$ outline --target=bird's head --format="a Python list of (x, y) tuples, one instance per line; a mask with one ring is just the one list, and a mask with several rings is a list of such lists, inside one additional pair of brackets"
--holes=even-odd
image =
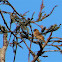
[(34, 33), (35, 31), (39, 32), (39, 30), (38, 29), (34, 29)]

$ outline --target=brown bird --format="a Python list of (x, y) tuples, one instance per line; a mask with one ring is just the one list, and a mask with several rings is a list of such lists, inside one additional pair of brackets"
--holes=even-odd
[(36, 39), (43, 41), (41, 42), (45, 42), (44, 37), (39, 31), (38, 29), (34, 29), (34, 37), (38, 38)]

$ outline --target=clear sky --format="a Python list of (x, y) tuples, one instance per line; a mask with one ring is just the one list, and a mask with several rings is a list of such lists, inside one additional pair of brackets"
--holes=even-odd
[[(42, 10), (45, 11), (46, 14), (49, 14), (54, 6), (57, 5), (59, 6), (55, 8), (53, 12), (49, 17), (45, 19), (41, 22), (38, 23), (38, 24), (49, 27), (51, 25), (56, 24), (60, 25), (58, 24), (62, 24), (62, 0), (44, 0), (44, 5), (46, 7)], [(17, 12), (22, 14), (28, 11), (29, 11), (26, 15), (26, 17), (31, 17), (33, 13), (34, 12), (35, 12), (34, 16), (34, 20), (36, 20), (38, 16), (40, 9), (41, 1), (43, 0), (9, 0), (9, 1), (14, 7), (17, 11)], [(39, 58), (43, 61), (41, 62), (62, 62), (62, 54), (59, 52), (47, 52), (49, 53), (45, 53), (44, 55), (48, 55), (48, 57), (46, 58), (41, 58), (41, 57)], [(28, 57), (27, 59), (28, 55), (27, 53), (28, 51), (26, 48), (26, 47), (22, 50), (21, 48), (18, 48), (16, 57), (16, 61), (14, 62), (28, 62)], [(6, 57), (4, 58), (6, 58), (6, 62), (12, 62), (13, 58), (13, 52), (11, 47), (9, 45), (6, 53)], [(61, 28), (57, 31), (53, 33), (53, 36), (58, 37), (58, 36), (62, 38), (62, 32), (61, 34), (62, 30), (62, 25)], [(6, 6), (0, 6), (0, 9), (8, 11), (12, 11), (12, 9), (10, 7)], [(38, 51), (37, 48), (36, 44), (34, 49), (33, 47), (33, 51), (36, 53)], [(0, 22), (0, 24), (3, 24), (3, 22)], [(37, 27), (33, 26), (34, 29)], [(24, 44), (21, 46), (25, 46)], [(2, 39), (1, 37), (0, 40)], [(51, 48), (54, 49), (56, 48)], [(40, 29), (39, 27), (38, 29)], [(35, 49), (36, 47), (36, 51)]]

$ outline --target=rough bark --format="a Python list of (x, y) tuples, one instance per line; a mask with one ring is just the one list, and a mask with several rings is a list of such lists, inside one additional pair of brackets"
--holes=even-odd
[(0, 48), (0, 62), (5, 62), (5, 55), (8, 44), (7, 41), (7, 33), (4, 33), (3, 36), (3, 46), (4, 47)]

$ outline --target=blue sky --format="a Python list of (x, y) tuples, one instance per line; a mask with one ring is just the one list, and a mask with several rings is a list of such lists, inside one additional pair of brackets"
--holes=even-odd
[[(51, 25), (56, 24), (60, 25), (58, 24), (62, 24), (62, 0), (44, 0), (44, 4), (45, 8), (42, 10), (45, 11), (46, 14), (49, 14), (52, 9), (55, 5), (57, 5), (59, 6), (55, 8), (53, 12), (49, 17), (45, 19), (41, 22), (38, 22), (38, 24), (49, 27)], [(22, 14), (28, 11), (29, 11), (26, 15), (27, 18), (32, 16), (32, 15), (35, 10), (34, 19), (35, 21), (38, 17), (38, 16), (40, 9), (40, 5), (42, 0), (9, 0), (9, 1), (14, 7), (17, 11), (17, 12)], [(49, 57), (45, 58), (40, 57), (40, 58), (42, 61), (43, 62), (62, 62), (62, 54), (59, 52), (49, 52), (47, 53), (43, 54), (45, 55), (49, 55), (47, 56)], [(22, 49), (18, 47), (16, 58), (16, 61), (14, 62), (29, 62), (26, 60), (28, 60), (27, 56), (28, 56), (27, 52), (29, 51), (26, 49), (26, 46), (22, 51)], [(6, 53), (6, 62), (12, 62), (13, 58), (13, 52), (11, 47), (9, 45)], [(62, 25), (61, 28), (57, 31), (53, 33), (53, 36), (57, 37), (59, 37), (57, 36), (62, 37), (62, 32), (61, 34), (62, 30)], [(12, 11), (12, 9), (8, 6), (0, 6), (0, 9), (3, 10), (8, 11)], [(33, 47), (32, 47), (34, 52), (36, 53), (38, 51), (37, 48), (39, 49), (38, 46), (34, 45)], [(0, 22), (0, 24), (4, 25), (3, 24), (3, 22)], [(33, 30), (34, 29), (37, 27), (33, 26)], [(1, 37), (0, 40), (2, 39), (2, 36), (0, 36)], [(1, 41), (0, 41), (1, 44), (3, 42)], [(22, 46), (25, 46), (23, 43)], [(41, 29), (39, 27), (36, 28)], [(56, 49), (54, 48), (52, 47), (52, 49)], [(28, 40), (27, 42), (29, 43)], [(5, 17), (7, 17), (6, 15)], [(9, 18), (9, 15), (8, 16)], [(35, 46), (35, 49), (34, 47)]]

